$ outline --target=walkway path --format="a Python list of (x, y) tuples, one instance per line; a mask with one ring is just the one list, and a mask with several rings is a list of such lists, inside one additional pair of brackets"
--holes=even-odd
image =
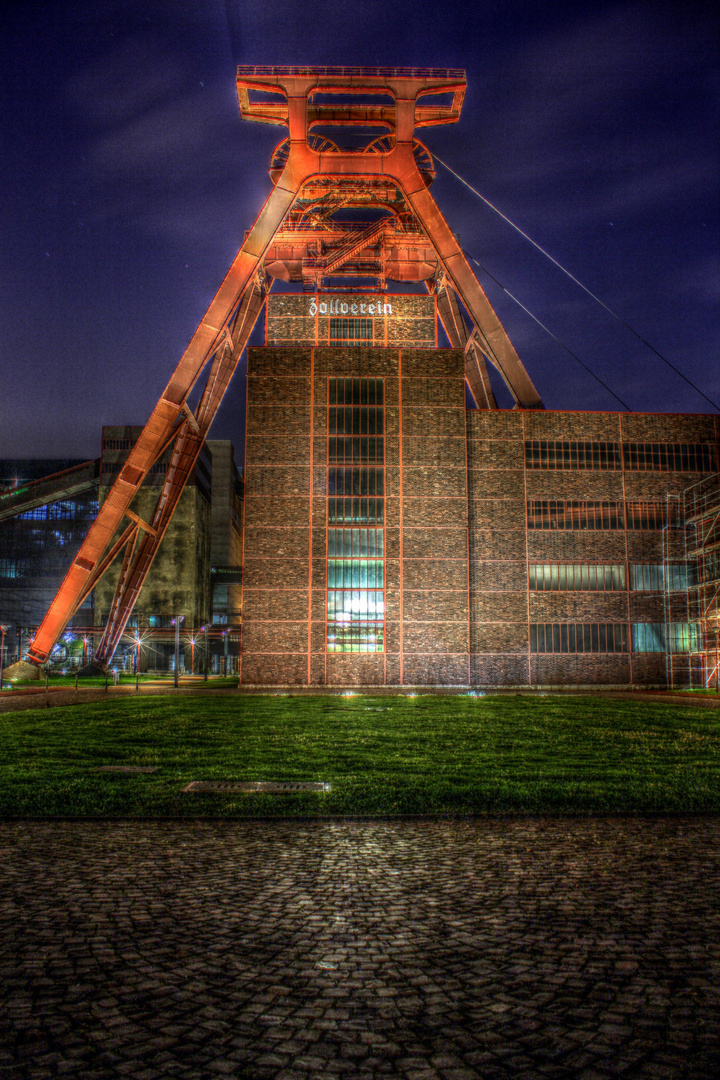
[(276, 1080), (395, 1077), (422, 1080), (581, 1078), (716, 1078), (720, 1073), (720, 819), (490, 819), (458, 822), (218, 823), (4, 823), (0, 827), (0, 1068), (2, 1080), (64, 1076), (81, 1080), (228, 1077)]

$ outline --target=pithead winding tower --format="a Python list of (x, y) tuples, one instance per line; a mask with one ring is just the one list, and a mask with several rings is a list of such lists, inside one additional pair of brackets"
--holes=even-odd
[[(38, 665), (45, 662), (70, 619), (113, 562), (121, 560), (120, 572), (107, 623), (94, 659), (103, 666), (112, 659), (140, 590), (275, 277), (311, 291), (321, 291), (328, 277), (374, 277), (381, 290), (387, 281), (422, 282), (437, 295), (438, 312), (452, 347), (465, 349), (465, 379), (479, 409), (496, 408), (485, 362), (495, 365), (520, 408), (543, 408), (538, 393), (428, 189), (434, 175), (432, 156), (414, 134), (414, 129), (459, 121), (466, 83), (464, 71), (454, 69), (269, 66), (240, 65), (237, 83), (242, 119), (286, 127), (290, 134), (274, 150), (270, 167), (273, 189), (112, 487), (33, 640), (27, 656)], [(132, 511), (133, 500), (151, 467), (172, 447), (164, 484), (149, 522)], [(347, 211), (374, 211), (374, 220), (348, 221)], [(194, 413), (187, 400), (204, 376), (205, 381)], [(459, 301), (472, 322), (468, 329)]]

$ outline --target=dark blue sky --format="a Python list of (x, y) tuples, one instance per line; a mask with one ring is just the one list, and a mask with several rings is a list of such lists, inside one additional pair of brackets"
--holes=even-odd
[[(0, 456), (97, 456), (101, 423), (144, 423), (270, 189), (266, 163), (283, 130), (240, 122), (234, 84), (236, 62), (453, 66), (467, 69), (468, 91), (460, 125), (426, 130), (425, 141), (715, 399), (720, 401), (718, 206), (718, 20), (714, 4), (498, 2), (378, 0), (352, 5), (324, 0), (62, 0), (5, 6), (0, 32), (2, 69), (0, 245)], [(432, 192), (464, 246), (636, 410), (707, 411), (711, 407), (454, 179), (440, 171)], [(613, 400), (482, 273), (479, 277), (549, 408), (615, 408)], [(244, 393), (240, 378), (228, 393), (212, 435), (241, 441)]]

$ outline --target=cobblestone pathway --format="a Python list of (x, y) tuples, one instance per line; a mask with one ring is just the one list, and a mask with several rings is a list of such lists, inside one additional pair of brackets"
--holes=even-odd
[(406, 1077), (410, 1080), (571, 1077), (717, 1078), (720, 1074), (720, 819), (546, 819), (451, 822), (0, 824), (0, 1080), (62, 1076), (74, 1078), (283, 1078)]

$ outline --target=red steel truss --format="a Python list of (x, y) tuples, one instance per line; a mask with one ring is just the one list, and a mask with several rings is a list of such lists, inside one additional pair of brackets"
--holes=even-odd
[[(543, 408), (538, 393), (428, 189), (434, 175), (431, 155), (413, 134), (416, 128), (458, 122), (465, 91), (465, 72), (453, 69), (263, 66), (239, 66), (236, 78), (242, 119), (287, 127), (290, 135), (275, 149), (269, 170), (274, 187), (112, 487), (30, 646), (28, 658), (43, 664), (75, 611), (114, 561), (122, 557), (119, 579), (95, 662), (106, 665), (112, 659), (135, 602), (220, 403), (258, 317), (273, 278), (301, 282), (305, 289), (322, 289), (326, 279), (372, 277), (380, 290), (388, 280), (423, 282), (438, 296), (438, 311), (452, 346), (465, 349), (467, 382), (479, 408), (496, 408), (485, 361), (495, 365), (521, 408)], [(130, 507), (149, 470), (171, 446), (173, 456), (151, 521), (141, 520)], [(194, 415), (187, 400), (206, 371), (206, 380)], [(468, 330), (459, 301), (471, 320)]]

